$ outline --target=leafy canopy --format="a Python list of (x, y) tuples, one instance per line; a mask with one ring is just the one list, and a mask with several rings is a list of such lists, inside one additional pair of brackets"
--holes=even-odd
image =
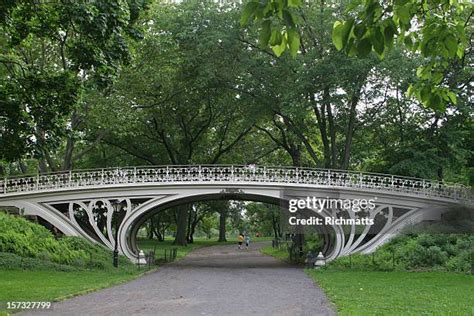
[[(402, 0), (388, 1), (366, 0), (354, 0), (346, 9), (346, 19), (334, 22), (332, 38), (335, 47), (351, 56), (364, 57), (373, 52), (383, 59), (387, 51), (396, 43), (404, 46), (411, 52), (422, 55), (426, 62), (417, 69), (418, 81), (409, 87), (407, 93), (414, 96), (427, 107), (442, 113), (446, 108), (447, 103), (457, 104), (456, 93), (449, 84), (446, 74), (453, 64), (460, 63), (463, 58), (469, 40), (465, 33), (474, 12), (474, 3), (469, 0)], [(303, 6), (302, 1), (280, 0), (247, 1), (242, 14), (242, 24), (246, 25), (252, 17), (260, 24), (260, 42), (262, 46), (270, 46), (278, 57), (287, 49), (291, 50), (292, 55), (296, 55), (299, 49), (299, 28), (292, 12)], [(336, 5), (336, 3), (328, 3), (325, 5)]]
[(140, 12), (146, 8), (145, 0), (82, 1), (26, 1), (13, 0), (4, 2), (0, 6), (0, 105), (0, 159), (13, 161), (28, 153), (34, 153), (36, 157), (41, 156), (38, 147), (47, 152), (54, 148), (59, 138), (67, 129), (69, 117), (80, 100), (83, 89), (86, 85), (104, 88), (112, 81), (123, 63), (127, 63), (130, 59), (129, 39), (137, 39), (141, 37), (137, 24)]

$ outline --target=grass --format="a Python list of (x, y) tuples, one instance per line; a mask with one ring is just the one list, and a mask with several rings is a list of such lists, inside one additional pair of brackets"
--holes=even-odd
[[(0, 303), (0, 316), (7, 315), (4, 302), (9, 301), (59, 301), (77, 295), (83, 294), (101, 289), (132, 280), (143, 274), (145, 269), (139, 269), (131, 265), (122, 265), (118, 270), (113, 268), (72, 271), (67, 272), (50, 270), (44, 268), (38, 269), (35, 268), (23, 270), (17, 269), (0, 269)], [(197, 238), (194, 243), (187, 246), (176, 246), (172, 245), (172, 240), (166, 240), (162, 243), (155, 240), (138, 240), (139, 248), (145, 250), (151, 250), (156, 249), (158, 257), (165, 249), (177, 248), (177, 259), (183, 258), (191, 251), (201, 247), (226, 244), (234, 244), (237, 240), (230, 240), (226, 242), (219, 242), (215, 239), (201, 239)], [(255, 241), (261, 241), (261, 238), (254, 238)]]
[(260, 250), (263, 254), (272, 256), (283, 261), (288, 262), (289, 258), (288, 250), (283, 247), (281, 248), (274, 248), (270, 245), (265, 247), (264, 247)]
[[(1, 276), (0, 281), (0, 302), (13, 301), (59, 301), (76, 295), (83, 294), (111, 286), (131, 280), (143, 274), (144, 269), (120, 269), (116, 270), (101, 270), (65, 272), (58, 271), (36, 270), (8, 270), (0, 271)], [(3, 303), (0, 307), (0, 315), (7, 315), (5, 311), (1, 311), (7, 307)]]
[[(21, 270), (10, 269), (0, 270), (0, 302), (13, 301), (56, 301), (68, 298), (73, 296), (90, 292), (132, 280), (144, 273), (145, 269), (139, 269), (130, 265), (122, 266), (118, 269), (108, 269), (102, 270), (98, 269), (66, 272), (43, 269)], [(187, 246), (178, 246), (177, 259), (182, 258), (196, 248), (220, 244), (217, 240), (207, 240), (198, 239), (194, 243)], [(156, 247), (159, 256), (159, 251), (176, 247), (172, 244), (172, 240), (168, 240), (158, 243), (153, 240), (139, 240), (139, 247), (144, 250), (152, 250)], [(6, 306), (0, 305), (0, 315), (6, 315), (6, 311), (2, 311)], [(234, 241), (230, 241), (226, 243), (234, 243)]]
[(198, 248), (219, 245), (232, 244), (237, 242), (229, 239), (227, 242), (219, 242), (215, 239), (195, 239), (193, 243), (191, 243), (186, 246), (179, 246), (173, 245), (173, 239), (167, 239), (164, 241), (160, 242), (156, 240), (142, 239), (138, 240), (138, 248), (145, 251), (156, 250), (156, 258), (163, 258), (165, 249), (168, 250), (175, 248), (177, 248), (177, 258), (178, 260), (184, 257), (189, 253), (194, 250)]
[(325, 292), (331, 301), (335, 304), (340, 315), (474, 315), (474, 276), (470, 275), (445, 272), (383, 272), (350, 270), (342, 271), (320, 270), (305, 270)]
[[(4, 302), (9, 301), (59, 301), (77, 295), (83, 294), (101, 289), (132, 280), (143, 274), (146, 270), (143, 268), (139, 269), (132, 265), (123, 265), (116, 269), (112, 268), (75, 271), (71, 271), (67, 272), (33, 268), (28, 270), (12, 269), (0, 269), (0, 303), (0, 316), (7, 315)], [(198, 239), (194, 243), (187, 246), (178, 246), (177, 259), (182, 258), (196, 248), (221, 244), (227, 244), (217, 242), (217, 240)], [(152, 240), (139, 240), (139, 247), (144, 250), (153, 250), (156, 244), (157, 254), (165, 249), (170, 249), (175, 247), (170, 239), (159, 243)], [(229, 241), (228, 243), (233, 243), (236, 241)]]
[(143, 273), (144, 269), (134, 271), (83, 271), (71, 272), (49, 271), (21, 270), (14, 270), (2, 271), (2, 277), (0, 280), (0, 301), (17, 300), (60, 300), (71, 296), (80, 293), (88, 292), (130, 280)]
[[(378, 271), (363, 271), (355, 269), (340, 270), (321, 269), (323, 270), (306, 270), (306, 272), (324, 291), (336, 308), (339, 314), (353, 316), (364, 315), (474, 315), (474, 275), (440, 271), (426, 272), (391, 271), (386, 272)], [(288, 261), (288, 252), (284, 249), (275, 249), (269, 246), (262, 248), (261, 252), (284, 261)]]
[[(156, 258), (164, 258), (164, 251), (170, 249), (177, 248), (177, 258), (178, 260), (186, 256), (190, 252), (198, 248), (219, 245), (237, 244), (237, 238), (230, 238), (225, 242), (218, 242), (216, 238), (211, 239), (203, 238), (195, 238), (193, 243), (189, 244), (186, 246), (176, 246), (172, 244), (174, 239), (166, 239), (165, 241), (159, 242), (157, 240), (143, 239), (138, 239), (138, 247), (146, 252), (152, 250), (156, 250)], [(272, 237), (253, 237), (250, 242), (254, 242), (267, 241), (272, 240)]]

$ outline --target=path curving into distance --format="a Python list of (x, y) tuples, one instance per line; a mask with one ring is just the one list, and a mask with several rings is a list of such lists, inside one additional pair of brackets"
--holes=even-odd
[[(317, 287), (301, 268), (292, 267), (272, 257), (263, 255), (258, 251), (264, 243), (253, 243), (250, 250), (238, 250), (236, 245), (228, 245), (208, 247), (197, 249), (180, 261), (163, 266), (157, 271), (139, 278), (133, 281), (54, 304), (54, 310), (42, 313), (44, 315), (192, 315), (315, 315), (336, 315), (321, 288)], [(31, 315), (41, 314), (36, 310)]]

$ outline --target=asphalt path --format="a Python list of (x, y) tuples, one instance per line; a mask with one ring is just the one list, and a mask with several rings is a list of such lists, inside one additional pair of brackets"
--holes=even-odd
[(236, 245), (226, 245), (201, 248), (194, 251), (182, 260), (166, 265), (153, 272), (130, 282), (56, 303), (53, 310), (45, 312), (20, 313), (25, 315), (220, 315), (334, 315), (335, 313), (321, 289), (307, 276), (301, 268), (291, 266), (271, 257), (260, 254), (261, 243), (255, 243), (247, 250), (239, 250)]

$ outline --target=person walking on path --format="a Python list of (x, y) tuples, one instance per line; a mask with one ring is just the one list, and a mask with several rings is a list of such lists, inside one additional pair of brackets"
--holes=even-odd
[(244, 240), (244, 237), (242, 233), (240, 233), (238, 237), (238, 248), (241, 249), (242, 249), (242, 244)]
[(245, 241), (246, 249), (250, 248), (249, 247), (250, 240), (250, 236), (248, 233), (245, 237)]

